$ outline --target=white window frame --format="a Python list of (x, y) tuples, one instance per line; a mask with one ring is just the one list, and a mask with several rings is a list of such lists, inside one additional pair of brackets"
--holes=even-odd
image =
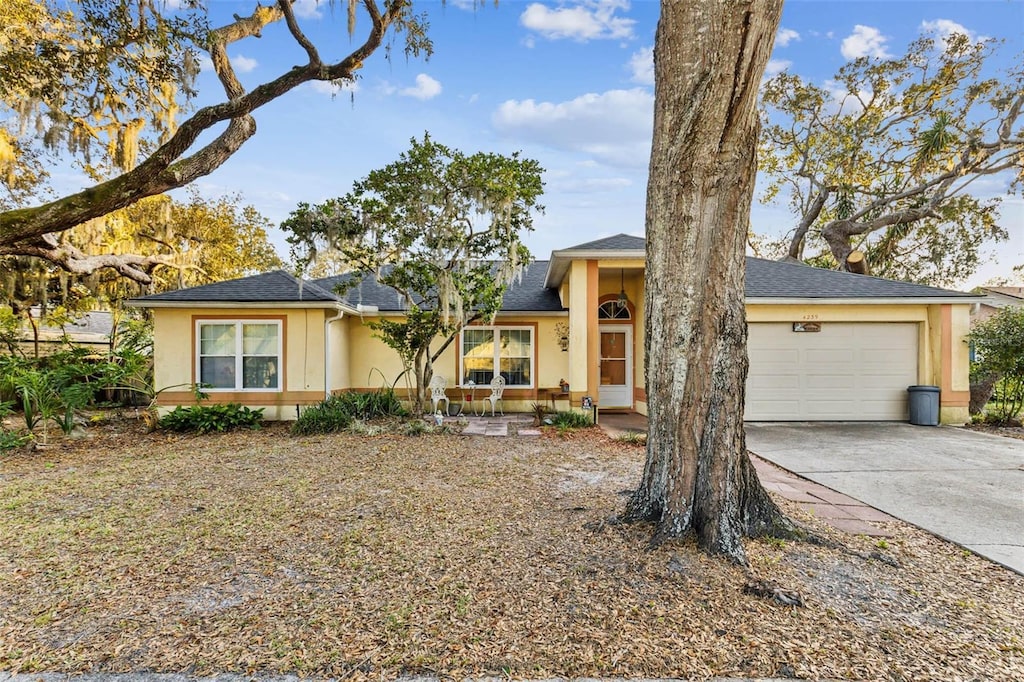
[(505, 325), (483, 326), (474, 325), (463, 328), (460, 332), (458, 340), (458, 375), (460, 382), (465, 375), (464, 358), (464, 335), (466, 331), (491, 331), (495, 339), (493, 360), (494, 374), (500, 374), (500, 343), (496, 342), (501, 331), (529, 331), (529, 353), (528, 357), (530, 364), (530, 374), (531, 380), (529, 384), (506, 384), (506, 388), (527, 389), (534, 387), (536, 380), (536, 330), (534, 326), (526, 325)]
[[(235, 386), (231, 388), (221, 387), (202, 387), (203, 392), (218, 393), (232, 392), (261, 393), (283, 393), (283, 325), (281, 319), (200, 319), (195, 321), (194, 369), (195, 375), (195, 383), (199, 385), (203, 384), (201, 367), (202, 353), (202, 327), (206, 325), (234, 325), (236, 329), (235, 340), (234, 368)], [(242, 387), (244, 378), (243, 363), (243, 329), (245, 324), (264, 325), (272, 325), (277, 327), (277, 346), (275, 354), (278, 380), (277, 387), (247, 388)]]

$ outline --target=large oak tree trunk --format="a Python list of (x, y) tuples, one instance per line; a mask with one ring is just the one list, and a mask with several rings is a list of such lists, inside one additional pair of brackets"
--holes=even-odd
[(628, 504), (626, 519), (654, 521), (657, 540), (696, 532), (700, 547), (744, 563), (743, 536), (793, 533), (793, 528), (764, 491), (746, 454), (743, 414), (747, 367), (744, 295), (744, 252), (756, 166), (758, 88), (780, 18), (782, 0), (688, 1), (663, 0), (655, 44), (656, 108), (647, 200), (646, 339), (646, 384), (649, 414), (647, 459), (641, 484)]

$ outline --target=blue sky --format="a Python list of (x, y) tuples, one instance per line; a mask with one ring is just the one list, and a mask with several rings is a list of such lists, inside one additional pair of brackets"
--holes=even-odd
[[(415, 3), (416, 10), (428, 12), (435, 55), (428, 61), (406, 59), (399, 49), (389, 62), (380, 51), (368, 60), (353, 91), (333, 92), (329, 84), (307, 84), (256, 112), (259, 132), (224, 166), (197, 184), (205, 195), (237, 192), (277, 224), (301, 201), (313, 203), (348, 192), (353, 181), (396, 159), (425, 130), (440, 142), (466, 151), (523, 152), (546, 168), (545, 214), (536, 217), (535, 232), (525, 239), (537, 259), (546, 259), (551, 250), (621, 232), (643, 235), (646, 175), (653, 107), (653, 87), (650, 57), (659, 6), (654, 0), (567, 0), (563, 2), (486, 1), (474, 9), (472, 0), (432, 1)], [(1020, 57), (1024, 43), (1024, 0), (971, 0), (964, 2), (787, 0), (770, 70), (785, 67), (821, 85), (848, 59), (861, 55), (900, 55), (921, 30), (963, 30), (1008, 41), (999, 54), (1004, 61)], [(280, 26), (272, 26), (259, 39), (237, 43), (228, 49), (244, 84), (250, 88), (303, 61), (304, 55)], [(343, 10), (309, 0), (299, 0), (300, 21), (327, 59), (338, 59), (350, 48)], [(1012, 239), (988, 250), (994, 260), (963, 286), (977, 284), (1024, 262), (1024, 204), (1018, 196), (1004, 202), (1002, 222)], [(752, 217), (756, 232), (784, 233), (794, 222), (784, 206), (756, 206)], [(212, 23), (229, 22), (232, 13), (249, 14), (254, 3), (210, 0)], [(199, 74), (200, 104), (221, 93), (211, 70)], [(283, 256), (287, 254), (281, 233), (272, 236)], [(368, 22), (361, 16), (356, 35)]]

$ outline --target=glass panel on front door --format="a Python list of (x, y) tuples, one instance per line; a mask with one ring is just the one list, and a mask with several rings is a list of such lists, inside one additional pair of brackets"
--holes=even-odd
[(626, 334), (622, 332), (601, 332), (601, 364), (600, 381), (602, 385), (625, 385), (627, 381), (626, 374)]

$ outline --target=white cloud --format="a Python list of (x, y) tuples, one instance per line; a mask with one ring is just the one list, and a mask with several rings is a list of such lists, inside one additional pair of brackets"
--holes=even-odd
[(890, 56), (884, 47), (888, 39), (876, 28), (857, 24), (854, 28), (854, 32), (842, 41), (841, 50), (843, 57), (849, 60), (867, 56), (875, 58), (886, 58)]
[(253, 71), (258, 65), (257, 59), (246, 57), (242, 55), (237, 55), (230, 57), (230, 62), (238, 73), (247, 73)]
[(782, 27), (784, 28), (780, 28), (776, 36), (775, 45), (779, 47), (785, 47), (795, 40), (800, 41), (800, 35), (797, 31)]
[(792, 66), (792, 62), (788, 60), (772, 59), (767, 63), (764, 74), (765, 78), (770, 78), (778, 74)]
[(632, 73), (631, 81), (645, 85), (654, 85), (655, 81), (654, 73), (653, 52), (653, 47), (644, 47), (632, 55), (629, 62), (629, 66)]
[(434, 98), (442, 92), (442, 87), (440, 82), (425, 74), (420, 74), (415, 77), (416, 86), (405, 88), (399, 91), (400, 95), (411, 97), (422, 100), (428, 100)]
[(653, 118), (653, 96), (645, 87), (627, 90), (614, 90), (599, 94), (590, 93), (562, 103), (508, 100), (501, 105), (492, 116), (492, 124), (501, 133), (514, 138), (518, 142), (527, 141), (539, 143), (556, 149), (587, 154), (597, 160), (607, 164), (634, 167), (645, 167), (649, 160)]
[(602, 194), (627, 188), (633, 186), (634, 182), (628, 178), (619, 177), (586, 178), (564, 177), (552, 178), (548, 184), (549, 190), (567, 194), (588, 194), (597, 193)]
[(938, 40), (941, 48), (946, 49), (949, 38), (955, 33), (965, 35), (971, 43), (981, 42), (987, 40), (987, 36), (980, 36), (962, 25), (951, 20), (945, 19), (938, 19), (931, 21), (923, 20), (919, 28), (922, 33), (934, 34)]
[(293, 9), (296, 16), (302, 18), (317, 19), (322, 17), (320, 10), (320, 0), (296, 0), (293, 4)]
[(315, 80), (309, 82), (309, 87), (314, 91), (318, 93), (333, 96), (343, 92), (353, 94), (359, 92), (360, 89), (358, 81), (323, 81)]
[[(257, 60), (241, 55), (236, 55), (228, 58), (231, 64), (238, 73), (247, 73), (253, 71), (258, 65)], [(206, 54), (201, 53), (197, 55), (197, 60), (201, 72), (208, 72), (214, 70), (212, 59)]]
[(570, 6), (561, 6), (554, 10), (541, 3), (531, 3), (520, 16), (520, 22), (524, 27), (552, 40), (566, 38), (582, 42), (597, 39), (624, 39), (633, 37), (634, 20), (615, 15), (618, 10), (629, 10), (629, 0), (581, 0), (577, 4)]

